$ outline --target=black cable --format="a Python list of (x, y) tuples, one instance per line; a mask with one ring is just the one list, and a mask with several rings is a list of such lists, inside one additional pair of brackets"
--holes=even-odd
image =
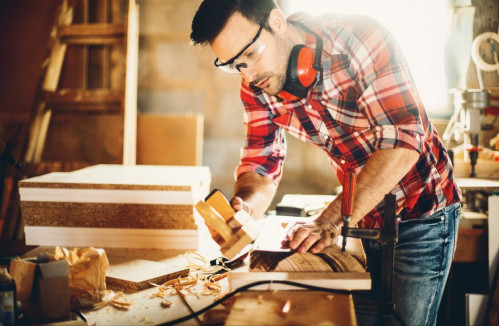
[(76, 315), (82, 320), (86, 323), (87, 323), (87, 320), (84, 314), (81, 311), (74, 309), (69, 310)]
[[(282, 284), (294, 286), (307, 289), (309, 290), (329, 292), (339, 294), (356, 294), (362, 296), (368, 297), (382, 303), (384, 303), (381, 299), (371, 294), (364, 291), (339, 290), (304, 284), (291, 281), (281, 280), (264, 280), (247, 284), (236, 289), (232, 291), (228, 294), (222, 298), (215, 301), (211, 304), (195, 312), (160, 325), (174, 325), (179, 323), (184, 322), (190, 319), (198, 316), (222, 303), (224, 301), (239, 293), (247, 290), (253, 287), (266, 284)], [(395, 317), (400, 324), (405, 326), (405, 324), (397, 312), (392, 309), (388, 312)]]

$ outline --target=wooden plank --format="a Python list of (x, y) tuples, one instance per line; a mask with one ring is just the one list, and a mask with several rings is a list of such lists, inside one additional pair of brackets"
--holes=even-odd
[(126, 65), (125, 88), (124, 111), (123, 164), (132, 165), (136, 164), (137, 125), (137, 85), (138, 63), (138, 13), (138, 6), (135, 0), (128, 0), (128, 7), (126, 51)]
[(21, 205), (24, 223), (25, 225), (38, 226), (85, 227), (121, 228), (159, 229), (157, 228), (174, 229), (197, 229), (194, 222), (192, 205), (133, 204), (127, 203), (92, 203), (31, 202), (21, 201)]
[(30, 129), (30, 135), (25, 156), (24, 162), (30, 163), (39, 160), (41, 154), (43, 150), (43, 144), (39, 139), (45, 139), (45, 135), (48, 125), (45, 104), (43, 100), (43, 91), (51, 91), (56, 89), (58, 84), (61, 70), (66, 49), (66, 44), (61, 44), (57, 36), (57, 26), (70, 24), (73, 16), (73, 8), (68, 5), (68, 1), (64, 0), (58, 10), (59, 11), (51, 33), (51, 38), (49, 46), (50, 53), (42, 68), (42, 75), (37, 92), (33, 107), (33, 120)]
[[(39, 183), (39, 185), (48, 188), (51, 184), (55, 184), (59, 187), (76, 190), (87, 187), (84, 185), (97, 185), (95, 188), (101, 187), (98, 185), (115, 185), (114, 189), (159, 190), (157, 189), (184, 190), (189, 190), (193, 192), (194, 196), (191, 202), (193, 204), (208, 194), (211, 178), (209, 167), (203, 166), (164, 166), (146, 165), (128, 166), (117, 164), (99, 164), (93, 166), (69, 173), (55, 173), (33, 178), (22, 180), (20, 183), (21, 186), (33, 183)], [(172, 186), (182, 186), (182, 188), (172, 188)], [(166, 188), (159, 188), (156, 186), (162, 186)]]
[(95, 247), (140, 249), (138, 248), (153, 249), (197, 250), (199, 246), (198, 241), (198, 230), (175, 230), (153, 229), (129, 229), (99, 228), (83, 227), (85, 228), (66, 227), (24, 226), (26, 245), (51, 246), (84, 247), (92, 246)]
[(456, 181), (459, 187), (459, 188), (469, 190), (481, 190), (488, 191), (499, 190), (499, 181), (497, 180), (484, 179), (474, 178), (456, 178)]
[(60, 37), (64, 40), (71, 38), (80, 37), (97, 37), (122, 38), (125, 34), (125, 24), (95, 23), (89, 24), (73, 24), (59, 27), (59, 33)]
[(83, 113), (88, 112), (113, 113), (122, 112), (123, 92), (119, 90), (99, 89), (88, 90), (80, 89), (61, 89), (51, 92), (46, 92), (46, 106), (54, 111), (61, 112)]
[[(230, 276), (229, 280), (233, 289), (241, 287), (254, 282), (263, 281), (289, 281), (308, 285), (341, 290), (371, 290), (371, 281), (370, 274), (366, 272), (362, 273), (333, 273), (329, 272), (325, 273), (315, 272), (247, 272), (235, 270)], [(292, 285), (275, 283), (265, 284), (251, 288), (257, 290), (284, 290), (297, 289), (302, 290), (305, 288), (297, 287)]]
[(203, 115), (199, 114), (174, 115), (168, 114), (140, 114), (137, 118), (137, 164), (170, 165), (201, 165), (203, 154), (203, 123), (204, 119)]
[(334, 294), (326, 292), (315, 292), (289, 291), (282, 292), (256, 291), (250, 291), (242, 293), (236, 297), (226, 321), (224, 325), (357, 325), (355, 311), (351, 295), (341, 294)]
[(46, 92), (46, 100), (48, 104), (64, 104), (76, 102), (84, 104), (96, 104), (100, 103), (113, 104), (119, 105), (123, 100), (123, 92), (119, 90), (103, 89), (94, 89), (90, 90), (78, 89), (59, 89), (55, 91)]
[(309, 252), (301, 254), (295, 252), (282, 244), (290, 227), (296, 223), (310, 221), (310, 217), (268, 216), (262, 227), (262, 232), (256, 240), (250, 255), (250, 271), (259, 272), (365, 272), (367, 266), (367, 262), (361, 240), (353, 238), (348, 239), (345, 252), (341, 251), (341, 242), (339, 237), (334, 245), (324, 250), (324, 252), (317, 254), (313, 254)]
[(181, 277), (187, 277), (189, 273), (189, 268), (178, 266), (170, 266), (166, 264), (158, 262), (140, 259), (130, 259), (126, 257), (113, 257), (106, 275), (106, 284), (112, 289), (127, 292), (133, 292), (154, 286), (151, 283), (159, 285), (169, 280)]
[(69, 45), (103, 45), (122, 44), (124, 39), (120, 38), (109, 37), (93, 36), (89, 36), (87, 37), (80, 37), (61, 39), (61, 42), (65, 42), (62, 44)]

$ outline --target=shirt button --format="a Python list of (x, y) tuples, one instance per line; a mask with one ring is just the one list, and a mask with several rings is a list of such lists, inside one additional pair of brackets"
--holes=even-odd
[(445, 219), (445, 217), (443, 215), (441, 218), (441, 221), (444, 221)]
[(310, 105), (307, 105), (307, 108), (310, 110), (312, 110), (312, 105), (308, 104)]

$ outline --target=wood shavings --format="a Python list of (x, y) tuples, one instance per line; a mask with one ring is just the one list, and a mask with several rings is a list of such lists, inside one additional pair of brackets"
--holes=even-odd
[(163, 299), (161, 302), (161, 306), (165, 308), (168, 308), (172, 306), (172, 302), (166, 299)]
[(190, 277), (186, 277), (184, 278), (179, 278), (178, 281), (174, 285), (176, 289), (182, 289), (196, 285), (198, 280), (197, 278)]
[(263, 295), (259, 295), (258, 294), (257, 299), (258, 304), (262, 304), (263, 302)]
[(206, 282), (204, 285), (208, 290), (213, 291), (219, 293), (221, 291), (221, 287), (220, 284), (210, 282)]
[(102, 299), (102, 301), (93, 305), (92, 307), (97, 310), (109, 305), (110, 305), (115, 308), (121, 310), (128, 310), (129, 308), (133, 303), (126, 301), (124, 297), (124, 293), (122, 292), (117, 292), (109, 291)]
[(141, 320), (140, 321), (141, 323), (150, 324), (154, 324), (154, 322), (152, 320), (148, 319), (146, 318), (148, 317), (143, 316)]
[(219, 281), (224, 278), (228, 276), (229, 274), (229, 272), (226, 273), (214, 275), (211, 275), (208, 279), (209, 282), (215, 282)]
[(191, 288), (187, 288), (186, 290), (189, 294), (193, 295), (197, 298), (200, 298), (199, 294), (194, 292), (193, 292)]
[(223, 260), (220, 257), (215, 265), (210, 265), (207, 259), (200, 254), (196, 252), (192, 251), (187, 251), (184, 253), (184, 257), (188, 262), (187, 268), (188, 267), (195, 271), (199, 272), (203, 274), (208, 274), (212, 275), (222, 270), (231, 271), (225, 264)]
[(158, 291), (151, 294), (149, 299), (159, 298), (164, 299), (168, 296), (176, 295), (177, 293), (176, 291), (182, 290), (182, 289), (187, 291), (193, 295), (198, 296), (198, 294), (193, 292), (190, 288), (196, 285), (199, 280), (195, 277), (189, 276), (189, 277), (173, 279), (166, 282), (161, 285), (157, 286)]
[(326, 296), (329, 301), (332, 301), (334, 297), (334, 295), (328, 295)]
[[(184, 253), (184, 257), (188, 262), (189, 263), (187, 267), (196, 269), (200, 269), (202, 268), (208, 263), (206, 259), (200, 254), (196, 252), (192, 251), (187, 251)], [(196, 263), (194, 262), (198, 261), (202, 264)]]

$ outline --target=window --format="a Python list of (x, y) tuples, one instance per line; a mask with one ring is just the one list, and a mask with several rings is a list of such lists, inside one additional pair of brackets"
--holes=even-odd
[(317, 15), (330, 11), (342, 13), (366, 15), (372, 17), (381, 23), (392, 33), (399, 43), (406, 58), (423, 102), (429, 115), (439, 117), (449, 117), (453, 110), (448, 103), (448, 84), (446, 80), (444, 68), (444, 58), (446, 38), (447, 14), (447, 5), (445, 0), (352, 0), (281, 0), (280, 2), (283, 12), (287, 16), (294, 12), (303, 10), (313, 15)]

